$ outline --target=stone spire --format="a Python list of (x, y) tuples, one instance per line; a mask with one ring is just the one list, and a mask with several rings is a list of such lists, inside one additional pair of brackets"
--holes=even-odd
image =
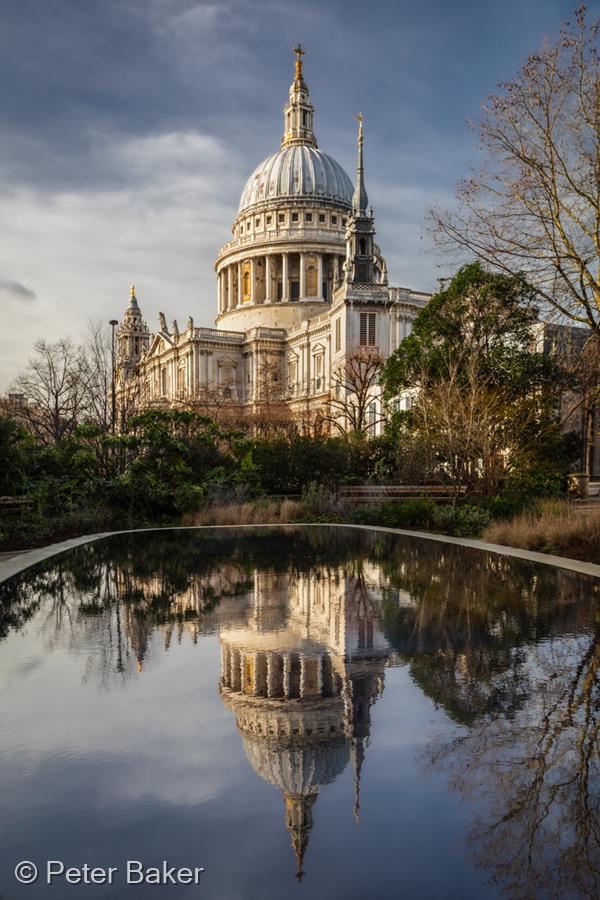
[(354, 803), (353, 810), (354, 820), (357, 825), (360, 821), (360, 785), (362, 764), (364, 760), (365, 753), (363, 739), (361, 737), (352, 739), (351, 746), (351, 756), (354, 772)]
[(317, 148), (317, 143), (313, 128), (313, 122), (314, 108), (309, 99), (309, 91), (303, 77), (303, 64), (302, 57), (305, 52), (299, 44), (293, 49), (296, 55), (294, 79), (289, 90), (289, 100), (284, 109), (284, 134), (281, 145), (282, 148), (294, 145), (305, 145)]
[(286, 812), (286, 826), (290, 832), (292, 845), (296, 858), (296, 877), (298, 881), (302, 880), (304, 873), (303, 866), (305, 853), (307, 848), (310, 832), (313, 826), (312, 809), (319, 792), (314, 788), (308, 795), (285, 794)]
[(358, 134), (358, 147), (355, 189), (352, 202), (354, 215), (366, 217), (367, 213), (368, 197), (364, 185), (363, 143), (363, 116), (360, 112), (357, 117), (359, 123)]
[(374, 284), (376, 263), (374, 239), (375, 231), (372, 209), (368, 210), (368, 199), (364, 184), (363, 135), (363, 117), (360, 112), (357, 117), (359, 125), (358, 130), (358, 146), (356, 180), (355, 188), (352, 200), (352, 214), (349, 219), (346, 234), (346, 250), (345, 279), (347, 283)]

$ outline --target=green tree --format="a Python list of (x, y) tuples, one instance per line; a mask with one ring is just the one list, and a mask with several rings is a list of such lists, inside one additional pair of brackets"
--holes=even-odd
[(0, 495), (15, 495), (23, 492), (27, 481), (28, 452), (33, 442), (27, 432), (16, 422), (8, 417), (0, 416)]
[(553, 457), (561, 438), (556, 416), (560, 393), (566, 383), (566, 374), (555, 360), (536, 350), (536, 324), (538, 317), (534, 292), (523, 277), (491, 273), (476, 262), (461, 268), (446, 289), (436, 294), (415, 321), (413, 330), (387, 362), (382, 375), (384, 394), (389, 404), (405, 392), (412, 399), (409, 411), (394, 415), (390, 430), (422, 443), (428, 448), (428, 463), (438, 475), (450, 481), (458, 489), (476, 490), (493, 495), (507, 479), (521, 477), (524, 464), (536, 469), (547, 450)]

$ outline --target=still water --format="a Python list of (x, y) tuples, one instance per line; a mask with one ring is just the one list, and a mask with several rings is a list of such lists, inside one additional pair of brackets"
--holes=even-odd
[[(119, 536), (79, 548), (0, 586), (0, 897), (5, 898), (216, 898), (220, 900), (440, 898), (572, 898), (600, 896), (599, 728), (600, 626), (597, 583), (591, 578), (468, 549), (373, 532), (313, 526), (279, 529), (168, 531)], [(196, 884), (126, 884), (127, 860), (153, 867), (205, 867)], [(111, 884), (67, 883), (64, 874), (47, 883), (47, 860), (69, 867), (115, 867)], [(13, 871), (20, 860), (34, 861), (41, 875), (33, 885), (18, 885)]]

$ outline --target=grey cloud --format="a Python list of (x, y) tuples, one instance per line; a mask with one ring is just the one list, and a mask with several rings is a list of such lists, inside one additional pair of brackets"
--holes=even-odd
[[(214, 258), (218, 247), (227, 240), (244, 182), (261, 159), (277, 149), (282, 129), (281, 114), (293, 70), (292, 46), (299, 41), (306, 47), (305, 72), (315, 106), (318, 143), (353, 175), (355, 162), (355, 114), (360, 108), (367, 116), (367, 190), (375, 208), (379, 243), (388, 260), (391, 281), (420, 289), (434, 286), (438, 258), (427, 254), (419, 235), (427, 206), (450, 199), (456, 182), (466, 174), (476, 152), (463, 120), (476, 115), (481, 101), (539, 42), (544, 32), (555, 33), (567, 0), (506, 0), (502, 5), (466, 0), (457, 5), (438, 0), (379, 0), (365, 7), (364, 0), (304, 0), (103, 0), (1, 1), (0, 81), (11, 86), (0, 98), (0, 230), (6, 279), (0, 281), (7, 337), (0, 351), (0, 391), (28, 359), (34, 340), (42, 334), (50, 340), (85, 331), (90, 315), (107, 320), (122, 313), (133, 280), (147, 320), (153, 324), (159, 309), (181, 318), (191, 312), (199, 323), (212, 324), (215, 310)], [(27, 285), (9, 279), (9, 273), (35, 283), (40, 297)]]
[(31, 289), (19, 282), (10, 280), (0, 279), (0, 292), (11, 295), (15, 298), (20, 300), (31, 301), (37, 299), (37, 294)]

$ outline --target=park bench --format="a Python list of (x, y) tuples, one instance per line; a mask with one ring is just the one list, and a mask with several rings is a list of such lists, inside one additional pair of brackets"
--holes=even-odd
[(383, 501), (427, 498), (435, 502), (447, 502), (453, 499), (457, 495), (463, 495), (466, 489), (463, 485), (458, 490), (442, 484), (427, 485), (346, 485), (338, 487), (337, 498), (354, 504), (379, 502)]
[(34, 502), (32, 498), (19, 496), (0, 496), (0, 518), (7, 516), (15, 517), (20, 515), (32, 508)]

